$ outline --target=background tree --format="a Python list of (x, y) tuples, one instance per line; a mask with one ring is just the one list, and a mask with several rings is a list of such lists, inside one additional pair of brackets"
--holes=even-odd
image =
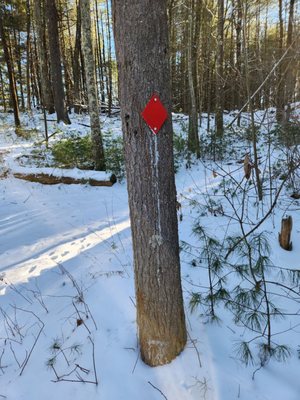
[[(161, 365), (169, 362), (181, 352), (186, 342), (186, 332), (180, 274), (177, 217), (176, 213), (176, 194), (173, 169), (171, 103), (168, 45), (167, 2), (163, 0), (148, 1), (113, 0), (114, 29), (117, 59), (118, 63), (123, 132), (132, 235), (133, 241), (138, 330), (142, 359), (151, 366)], [(169, 117), (158, 134), (154, 135), (142, 120), (141, 113), (153, 92), (158, 93), (168, 112)]]
[(19, 107), (17, 93), (15, 75), (13, 67), (13, 62), (11, 54), (12, 54), (12, 50), (9, 47), (9, 36), (6, 31), (5, 22), (6, 11), (5, 6), (1, 1), (0, 4), (0, 37), (4, 53), (4, 57), (6, 64), (8, 74), (11, 102), (13, 107), (14, 115), (15, 126), (18, 127), (21, 125), (20, 120), (19, 111)]
[(217, 44), (216, 67), (216, 102), (215, 106), (216, 114), (215, 121), (216, 119), (216, 134), (221, 137), (223, 133), (223, 119), (224, 97), (224, 78), (223, 73), (224, 51), (224, 0), (218, 0), (218, 11), (217, 34)]
[(80, 6), (82, 30), (82, 45), (84, 57), (87, 91), (91, 128), (91, 133), (93, 144), (95, 170), (105, 170), (105, 164), (103, 144), (101, 133), (99, 114), (99, 108), (96, 82), (95, 69), (95, 61), (93, 53), (93, 49), (91, 31), (90, 4), (89, 0), (80, 0)]
[(57, 120), (58, 122), (62, 121), (67, 124), (70, 124), (70, 120), (66, 109), (65, 102), (65, 93), (62, 73), (61, 62), (61, 56), (59, 40), (58, 21), (58, 15), (55, 0), (46, 0), (46, 12), (49, 46), (51, 79), (54, 97), (55, 110), (57, 115)]
[(34, 0), (34, 8), (33, 6), (35, 25), (37, 41), (37, 48), (39, 71), (40, 79), (39, 79), (41, 90), (41, 100), (43, 107), (51, 114), (55, 112), (54, 106), (54, 102), (52, 89), (50, 79), (50, 74), (48, 64), (48, 57), (46, 43), (45, 21), (44, 4), (44, 0), (41, 4), (41, 0)]

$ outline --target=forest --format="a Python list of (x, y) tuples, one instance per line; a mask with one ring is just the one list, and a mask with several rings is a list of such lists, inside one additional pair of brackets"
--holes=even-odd
[(300, 2), (293, 0), (0, 0), (0, 383), (0, 399), (17, 400), (63, 399), (146, 400), (254, 400), (299, 400), (300, 321)]

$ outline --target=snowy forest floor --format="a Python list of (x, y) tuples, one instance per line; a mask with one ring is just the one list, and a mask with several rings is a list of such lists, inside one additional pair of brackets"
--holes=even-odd
[[(1, 113), (0, 120), (0, 239), (0, 399), (17, 400), (63, 399), (146, 400), (165, 399), (172, 400), (254, 400), (299, 400), (300, 301), (298, 276), (300, 253), (300, 202), (290, 197), (298, 184), (296, 170), (292, 182), (282, 190), (272, 211), (255, 232), (265, 232), (270, 249), (268, 261), (271, 271), (267, 272), (269, 281), (283, 282), (277, 276), (283, 269), (295, 272), (294, 283), (285, 281), (285, 290), (270, 284), (268, 294), (275, 305), (289, 315), (272, 321), (272, 341), (288, 346), (289, 357), (283, 362), (278, 362), (279, 356), (263, 362), (259, 345), (265, 340), (264, 321), (258, 320), (249, 327), (249, 314), (237, 320), (234, 308), (225, 307), (223, 301), (215, 301), (215, 313), (218, 319), (212, 317), (209, 298), (208, 261), (214, 255), (202, 252), (210, 239), (213, 249), (218, 249), (221, 260), (227, 238), (240, 234), (239, 216), (246, 231), (250, 231), (266, 216), (272, 206), (281, 184), (280, 176), (291, 153), (295, 154), (296, 146), (273, 145), (274, 110), (257, 112), (260, 166), (264, 190), (263, 202), (258, 202), (253, 174), (250, 183), (243, 178), (243, 159), (246, 153), (252, 154), (251, 140), (246, 140), (249, 115), (243, 113), (242, 122), (245, 127), (228, 134), (220, 158), (204, 128), (206, 120), (204, 115), (201, 133), (204, 160), (192, 160), (188, 169), (184, 149), (177, 144), (186, 137), (187, 117), (174, 114), (174, 128), (177, 136), (176, 173), (177, 193), (181, 208), (178, 214), (181, 245), (182, 282), (184, 293), (188, 341), (185, 349), (171, 364), (151, 369), (140, 360), (136, 330), (134, 282), (131, 237), (126, 185), (125, 178), (111, 187), (94, 187), (87, 185), (60, 185), (48, 186), (16, 179), (12, 173), (16, 171), (29, 171), (34, 167), (52, 167), (52, 162), (46, 150), (44, 160), (32, 163), (32, 150), (43, 147), (43, 124), (41, 114), (23, 115), (22, 121), (29, 138), (21, 138), (14, 133), (12, 115)], [(246, 291), (247, 285), (234, 268), (247, 262), (233, 252), (229, 264), (212, 273), (215, 295), (221, 286), (233, 294), (237, 287)], [(88, 131), (88, 117), (71, 115), (72, 125), (49, 123), (49, 134), (56, 133), (50, 141), (76, 134), (85, 135)], [(280, 249), (278, 242), (281, 220), (287, 214), (293, 216), (292, 251)], [(103, 117), (103, 133), (118, 138), (121, 134), (120, 119)], [(236, 351), (239, 342), (251, 341), (253, 362), (246, 365), (240, 361), (241, 351)], [(229, 123), (234, 116), (226, 113), (224, 122)], [(74, 176), (82, 176), (80, 170), (73, 170)], [(195, 302), (200, 291), (203, 301)], [(201, 220), (201, 232), (195, 228)], [(295, 112), (294, 120), (300, 115)]]

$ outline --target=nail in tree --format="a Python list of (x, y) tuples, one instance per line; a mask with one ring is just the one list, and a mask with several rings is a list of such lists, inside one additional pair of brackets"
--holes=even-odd
[[(176, 195), (173, 163), (170, 79), (168, 46), (167, 0), (113, 0), (114, 31), (119, 75), (119, 94), (121, 107), (126, 169), (133, 245), (137, 310), (137, 320), (142, 360), (150, 366), (161, 365), (172, 361), (182, 350), (186, 342), (186, 332), (180, 273), (177, 217), (176, 212)], [(168, 112), (168, 118), (157, 135), (153, 134), (141, 117), (141, 113), (153, 93), (157, 93)]]

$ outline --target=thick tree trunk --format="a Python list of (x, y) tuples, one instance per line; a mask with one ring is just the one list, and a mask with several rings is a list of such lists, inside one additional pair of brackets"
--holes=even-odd
[(46, 45), (45, 31), (45, 27), (44, 23), (45, 19), (43, 10), (45, 9), (41, 4), (41, 0), (34, 0), (34, 15), (36, 32), (37, 42), (37, 50), (39, 65), (40, 78), (41, 98), (43, 107), (46, 108), (50, 115), (55, 112), (53, 94), (49, 77), (48, 61)]
[[(186, 332), (180, 274), (177, 218), (176, 213), (176, 196), (173, 161), (170, 79), (168, 48), (167, 0), (113, 0), (114, 29), (119, 75), (121, 108), (131, 223), (133, 243), (137, 310), (137, 320), (142, 360), (149, 365), (154, 366), (171, 362), (184, 348), (186, 341)], [(157, 93), (167, 110), (169, 117), (157, 135), (153, 134), (141, 117), (141, 113), (153, 93)]]
[(51, 78), (54, 97), (54, 101), (57, 118), (58, 122), (62, 121), (67, 124), (70, 124), (70, 120), (65, 106), (65, 97), (62, 73), (61, 60), (61, 54), (59, 42), (58, 21), (58, 15), (55, 0), (46, 0), (46, 11), (47, 25), (49, 45), (50, 55), (50, 64)]
[(99, 107), (96, 83), (95, 64), (93, 50), (91, 31), (90, 2), (90, 0), (80, 0), (82, 30), (82, 47), (84, 56), (86, 81), (88, 98), (89, 111), (91, 127), (91, 134), (93, 143), (94, 161), (96, 170), (105, 170), (105, 164), (103, 144), (100, 125), (99, 112)]
[(20, 121), (19, 112), (19, 108), (17, 95), (16, 86), (13, 68), (9, 50), (8, 45), (8, 41), (7, 36), (3, 22), (3, 17), (1, 14), (1, 7), (0, 10), (0, 36), (4, 53), (4, 56), (7, 68), (8, 76), (9, 80), (10, 94), (13, 107), (14, 115), (15, 126), (18, 127), (21, 125)]

